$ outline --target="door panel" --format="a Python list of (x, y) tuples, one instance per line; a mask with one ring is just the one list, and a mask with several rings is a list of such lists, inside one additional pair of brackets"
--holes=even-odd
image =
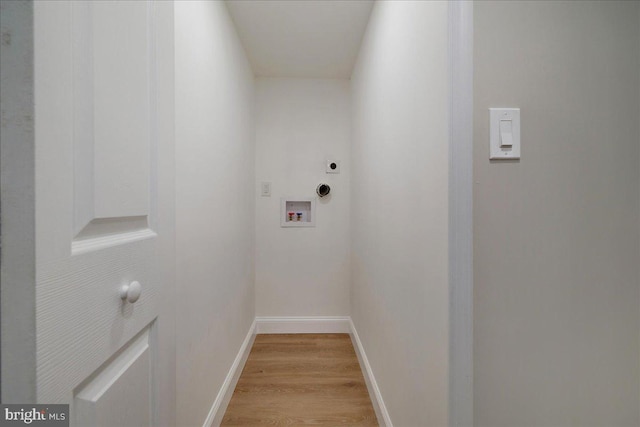
[(150, 66), (152, 42), (149, 19), (150, 5), (144, 2), (91, 1), (86, 3), (74, 4), (74, 8), (84, 7), (92, 9), (94, 97), (94, 218), (114, 218), (144, 216), (149, 214), (149, 175), (151, 99), (150, 94), (152, 72)]
[[(171, 227), (157, 225), (158, 204), (172, 206), (170, 199), (159, 200), (158, 194), (173, 195), (158, 185), (170, 181), (157, 168), (159, 152), (166, 157), (171, 151), (169, 138), (159, 138), (157, 74), (172, 75), (157, 68), (157, 4), (145, 1), (92, 1), (88, 2), (48, 1), (34, 4), (35, 36), (34, 42), (36, 111), (36, 262), (37, 399), (43, 403), (70, 403), (72, 425), (151, 425), (157, 401), (155, 394), (167, 376), (164, 372), (158, 380), (156, 336), (163, 336), (163, 327), (170, 323), (163, 316), (163, 297), (170, 280), (161, 261), (171, 252), (161, 245), (171, 241)], [(142, 294), (134, 304), (120, 299), (120, 288), (134, 281), (142, 284)]]
[[(128, 340), (150, 324), (157, 315), (158, 293), (160, 289), (155, 268), (149, 254), (154, 252), (153, 239), (145, 239), (75, 256), (41, 267), (37, 285), (37, 383), (38, 401), (45, 403), (64, 403), (70, 399), (72, 390), (122, 347)], [(135, 280), (142, 284), (141, 298), (134, 304), (121, 301), (119, 294), (120, 287)]]
[[(87, 240), (117, 233), (129, 233), (146, 229), (149, 225), (150, 205), (150, 176), (152, 140), (152, 95), (155, 90), (155, 82), (152, 64), (154, 44), (151, 36), (150, 5), (141, 1), (128, 2), (94, 1), (72, 3), (73, 35), (73, 59), (74, 168), (75, 242), (82, 248), (87, 248)], [(136, 237), (152, 237), (150, 233), (138, 233)]]
[[(151, 390), (149, 342), (149, 329), (146, 329), (141, 335), (135, 338), (112, 360), (106, 363), (93, 378), (80, 388), (75, 397), (75, 416), (78, 425), (108, 427), (116, 426), (121, 427), (148, 426), (151, 422)], [(130, 405), (131, 397), (135, 399), (136, 405)]]

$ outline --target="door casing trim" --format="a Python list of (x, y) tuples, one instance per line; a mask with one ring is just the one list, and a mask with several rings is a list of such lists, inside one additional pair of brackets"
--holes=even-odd
[(449, 343), (449, 425), (453, 427), (473, 426), (473, 157), (473, 2), (466, 0), (449, 1), (448, 23), (449, 37), (448, 47), (449, 57), (449, 273), (450, 318)]

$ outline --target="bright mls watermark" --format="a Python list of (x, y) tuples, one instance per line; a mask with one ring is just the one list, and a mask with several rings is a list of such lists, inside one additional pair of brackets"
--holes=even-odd
[(0, 426), (23, 426), (27, 425), (41, 427), (69, 427), (69, 404), (64, 404), (2, 404), (0, 407)]

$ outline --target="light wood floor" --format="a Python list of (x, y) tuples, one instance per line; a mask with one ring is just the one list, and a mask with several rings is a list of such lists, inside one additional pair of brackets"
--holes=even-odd
[(239, 425), (317, 425), (378, 426), (376, 418), (349, 334), (270, 334), (257, 336), (245, 366), (223, 419), (222, 425), (228, 426)]

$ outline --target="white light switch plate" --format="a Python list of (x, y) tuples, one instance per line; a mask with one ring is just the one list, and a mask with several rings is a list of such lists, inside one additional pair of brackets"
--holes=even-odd
[[(520, 133), (520, 108), (490, 108), (490, 159), (494, 160), (499, 159), (519, 159), (521, 154)], [(501, 128), (503, 133), (501, 135)], [(504, 122), (501, 126), (501, 122)]]
[(269, 182), (262, 182), (261, 185), (261, 195), (264, 197), (270, 197), (271, 195), (271, 183)]

